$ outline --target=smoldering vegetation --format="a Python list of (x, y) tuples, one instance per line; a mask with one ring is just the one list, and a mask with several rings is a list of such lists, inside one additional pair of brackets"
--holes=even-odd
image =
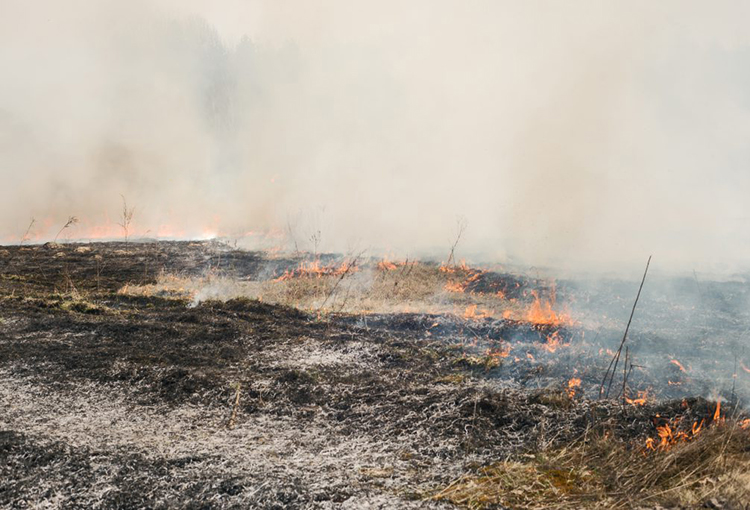
[[(730, 305), (746, 292), (746, 282), (701, 281), (705, 311), (724, 315), (725, 320), (709, 324), (710, 334), (678, 315), (699, 313), (661, 293), (673, 287), (681, 296), (692, 281), (664, 280), (643, 294), (628, 340), (628, 380), (618, 373), (608, 398), (599, 399), (600, 382), (622, 333), (638, 281), (609, 282), (609, 288), (506, 269), (483, 269), (466, 265), (301, 253), (294, 255), (242, 251), (220, 241), (131, 243), (57, 244), (5, 247), (0, 276), (0, 401), (6, 411), (0, 417), (1, 503), (14, 508), (41, 506), (113, 508), (195, 506), (214, 508), (506, 508), (695, 507), (741, 508), (748, 498), (748, 362), (732, 341), (749, 319)], [(598, 321), (579, 313), (598, 306), (610, 311)]]

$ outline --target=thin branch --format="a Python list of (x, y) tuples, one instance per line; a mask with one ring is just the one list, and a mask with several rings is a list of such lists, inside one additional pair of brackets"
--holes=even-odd
[(237, 420), (237, 415), (239, 408), (240, 399), (241, 391), (241, 383), (237, 382), (236, 389), (235, 399), (232, 411), (229, 422), (227, 424), (227, 428), (231, 430), (235, 428)]
[(68, 220), (67, 221), (64, 226), (60, 229), (56, 236), (54, 237), (53, 242), (57, 242), (56, 241), (62, 232), (66, 229), (78, 223), (78, 221), (77, 217), (73, 216), (69, 216)]
[(601, 383), (599, 393), (599, 398), (602, 398), (604, 391), (604, 387), (611, 370), (611, 375), (605, 398), (608, 398), (613, 379), (618, 365), (622, 350), (627, 338), (627, 336), (642, 289), (646, 278), (652, 256), (649, 256), (644, 273), (635, 301), (620, 345), (617, 351), (613, 357)]
[(629, 358), (629, 348), (630, 347), (626, 346), (626, 352), (625, 361), (623, 367), (623, 382), (621, 392), (622, 398), (622, 402), (623, 406), (625, 405), (627, 378), (628, 378), (628, 374), (627, 370)]
[(21, 245), (30, 238), (30, 233), (35, 223), (35, 218), (32, 217), (29, 225), (21, 239), (20, 243)]
[(457, 220), (457, 234), (455, 240), (452, 245), (448, 259), (445, 265), (450, 265), (451, 263), (455, 264), (455, 260), (454, 253), (457, 246), (467, 226), (467, 219), (460, 217)]
[(299, 254), (299, 250), (297, 240), (295, 235), (294, 234), (290, 219), (287, 216), (287, 229), (290, 237), (294, 245), (294, 254), (297, 255)]
[(356, 266), (360, 258), (363, 254), (364, 250), (358, 253), (355, 258), (347, 266), (345, 270), (341, 275), (331, 290), (328, 294), (323, 302), (318, 308), (317, 313), (321, 313), (320, 312), (328, 301), (333, 295), (344, 278), (348, 275), (352, 268)]
[(124, 196), (125, 195), (121, 195), (123, 205), (121, 221), (117, 224), (121, 226), (124, 232), (125, 240), (126, 244), (128, 241), (130, 224), (131, 224), (135, 209), (136, 207), (128, 208), (126, 200)]

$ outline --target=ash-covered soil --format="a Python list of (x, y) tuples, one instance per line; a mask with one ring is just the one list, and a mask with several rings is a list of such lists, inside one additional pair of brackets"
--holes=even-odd
[[(745, 283), (705, 283), (704, 299), (714, 302), (683, 329), (665, 315), (682, 305), (646, 306), (640, 328), (634, 328), (632, 346), (642, 363), (631, 376), (632, 391), (649, 388), (655, 398), (643, 406), (593, 398), (609, 361), (605, 348), (616, 349), (623, 325), (620, 321), (555, 327), (490, 317), (468, 319), (454, 314), (415, 313), (319, 314), (245, 298), (199, 302), (170, 294), (135, 295), (120, 291), (127, 286), (155, 284), (163, 273), (197, 277), (218, 268), (226, 278), (270, 280), (297, 266), (298, 260), (230, 249), (210, 241), (4, 247), (0, 251), (0, 507), (17, 508), (448, 508), (477, 505), (439, 496), (455, 481), (507, 459), (524, 459), (577, 444), (590, 435), (602, 434), (633, 450), (658, 433), (656, 427), (677, 415), (687, 425), (702, 422), (705, 428), (733, 413), (740, 416), (750, 374), (743, 371), (749, 357), (738, 347), (749, 322), (735, 302), (749, 290)], [(624, 282), (611, 294), (572, 282), (560, 282), (559, 292), (591, 310), (631, 300), (637, 287)], [(517, 293), (512, 299), (524, 299), (523, 289), (543, 285), (534, 279), (492, 272), (474, 279), (467, 291)], [(560, 486), (560, 499), (589, 507), (596, 501)], [(630, 495), (612, 493), (601, 505), (628, 507)], [(718, 502), (726, 508), (744, 508), (728, 496)], [(716, 333), (713, 309), (719, 309), (724, 328)], [(679, 354), (687, 369), (679, 369), (669, 358)], [(675, 329), (691, 331), (691, 337), (673, 338)], [(717, 416), (715, 399), (724, 399), (724, 410)], [(692, 347), (676, 353), (678, 342), (688, 342)], [(658, 296), (645, 296), (645, 304), (658, 302)], [(483, 506), (501, 508), (502, 503), (489, 501)], [(549, 348), (552, 334), (561, 345)], [(713, 349), (715, 357), (700, 354)]]

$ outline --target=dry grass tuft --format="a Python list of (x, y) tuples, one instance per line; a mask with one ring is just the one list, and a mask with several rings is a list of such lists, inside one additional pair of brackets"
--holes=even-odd
[(664, 452), (645, 453), (641, 445), (614, 440), (610, 437), (600, 436), (561, 450), (498, 463), (482, 469), (476, 474), (458, 479), (432, 496), (436, 500), (446, 501), (465, 508), (476, 509), (490, 508), (502, 505), (516, 509), (567, 508), (628, 508), (661, 505), (667, 507), (699, 507), (710, 500), (722, 502), (729, 508), (741, 508), (750, 498), (750, 431), (730, 423), (707, 430), (693, 441), (679, 444)]

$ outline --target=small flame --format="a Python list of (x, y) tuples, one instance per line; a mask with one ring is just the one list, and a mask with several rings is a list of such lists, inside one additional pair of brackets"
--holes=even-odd
[(685, 372), (686, 372), (686, 370), (682, 364), (677, 360), (675, 359), (671, 359), (670, 362), (678, 367), (680, 371)]
[[(451, 281), (447, 282), (444, 288), (448, 291), (461, 293), (465, 292), (469, 285), (479, 279), (485, 271), (472, 269), (467, 267), (463, 264), (459, 269), (468, 274), (465, 279), (461, 281)], [(444, 269), (444, 266), (441, 266), (440, 271), (452, 274), (456, 272), (456, 268)]]
[(461, 283), (457, 282), (449, 282), (445, 285), (444, 289), (450, 292), (455, 292), (460, 293), (464, 292), (465, 288)]
[(498, 349), (489, 349), (489, 348), (485, 351), (485, 355), (489, 358), (503, 359), (509, 357), (512, 348), (508, 345), (504, 345)]
[(546, 342), (541, 346), (550, 353), (554, 353), (558, 347), (569, 345), (562, 342), (559, 331), (555, 331), (546, 337)]
[[(702, 431), (705, 425), (705, 418), (698, 422), (694, 422), (691, 427), (687, 432), (677, 430), (681, 417), (676, 417), (666, 423), (656, 427), (659, 440), (658, 446), (655, 442), (654, 438), (647, 438), (645, 442), (645, 448), (644, 453), (650, 451), (659, 450), (663, 451), (668, 449), (678, 443), (692, 440)], [(721, 425), (726, 420), (721, 415), (721, 403), (717, 401), (717, 404), (713, 415), (713, 419), (710, 423)], [(739, 427), (744, 429), (750, 427), (750, 418), (746, 418), (738, 423)], [(658, 413), (655, 417), (659, 418)]]
[(696, 422), (693, 423), (692, 428), (692, 435), (694, 436), (698, 434), (701, 430), (704, 424), (704, 420), (702, 419), (699, 424)]
[(481, 310), (477, 313), (477, 304), (472, 304), (474, 305), (470, 305), (466, 308), (463, 316), (467, 319), (480, 319), (488, 317), (491, 314), (486, 310)]
[(582, 380), (579, 378), (574, 377), (568, 380), (568, 387), (567, 391), (570, 398), (574, 398), (576, 391), (577, 388), (580, 388)]
[(465, 260), (461, 260), (459, 266), (453, 265), (440, 264), (439, 271), (446, 273), (454, 273), (459, 270), (468, 271), (471, 269), (466, 264)]
[(377, 267), (380, 271), (389, 271), (397, 269), (397, 264), (392, 262), (388, 260), (388, 257), (384, 257), (382, 261), (378, 262)]
[(668, 422), (666, 424), (657, 427), (657, 434), (660, 439), (659, 447), (664, 448), (668, 447), (674, 438), (672, 430)]
[(549, 299), (543, 301), (535, 290), (531, 292), (534, 300), (526, 314), (526, 320), (531, 323), (535, 324), (552, 325), (560, 326), (575, 323), (567, 313), (557, 312), (554, 310), (556, 299), (556, 294), (553, 287)]
[(298, 267), (292, 271), (286, 270), (284, 274), (274, 280), (277, 282), (288, 280), (295, 278), (300, 278), (311, 277), (320, 278), (324, 276), (340, 276), (348, 272), (357, 271), (357, 267), (345, 261), (338, 266), (334, 265), (330, 266), (325, 266), (321, 265), (319, 259), (312, 262), (302, 261)]
[(626, 396), (624, 397), (626, 402), (631, 405), (637, 405), (642, 406), (646, 404), (648, 397), (648, 390), (637, 391), (637, 397), (633, 398), (630, 398)]

